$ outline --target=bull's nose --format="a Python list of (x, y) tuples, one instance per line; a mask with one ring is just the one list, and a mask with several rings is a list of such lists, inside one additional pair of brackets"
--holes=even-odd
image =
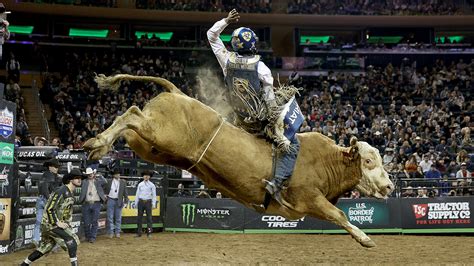
[(388, 184), (386, 188), (387, 188), (387, 190), (391, 192), (392, 191), (394, 190), (394, 185), (392, 184)]

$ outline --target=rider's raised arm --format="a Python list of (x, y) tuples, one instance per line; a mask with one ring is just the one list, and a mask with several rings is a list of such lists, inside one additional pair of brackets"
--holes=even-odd
[(207, 32), (207, 37), (211, 46), (213, 53), (215, 54), (218, 61), (225, 74), (226, 74), (225, 67), (227, 61), (230, 55), (230, 53), (226, 48), (220, 37), (221, 32), (225, 29), (228, 25), (225, 18), (224, 19), (217, 21)]

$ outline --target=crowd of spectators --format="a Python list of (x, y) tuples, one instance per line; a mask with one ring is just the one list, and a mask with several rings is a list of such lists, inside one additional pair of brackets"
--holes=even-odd
[(25, 103), (21, 88), (19, 84), (20, 76), (20, 64), (13, 53), (10, 53), (6, 61), (5, 67), (7, 74), (6, 78), (6, 82), (4, 90), (4, 96), (6, 100), (10, 101), (15, 103), (17, 108), (16, 112), (17, 116), (16, 129), (16, 135), (18, 140), (23, 139), (29, 139), (31, 138), (28, 125), (26, 121), (26, 116), (24, 107)]
[[(448, 0), (444, 1), (438, 0), (387, 0), (383, 1), (365, 0), (343, 0), (339, 1), (325, 0), (288, 0), (287, 14), (308, 14), (331, 15), (460, 15), (472, 12), (472, 5), (471, 1), (466, 1)], [(215, 12), (227, 12), (232, 9), (236, 9), (241, 13), (272, 13), (272, 0), (207, 0), (136, 0), (135, 4), (136, 8), (143, 9), (186, 11)], [(21, 0), (21, 2), (50, 3), (88, 6), (109, 7), (117, 7), (117, 0), (100, 0), (96, 1), (88, 0)]]
[[(470, 185), (473, 170), (472, 155), (474, 149), (471, 137), (473, 125), (471, 118), (474, 111), (474, 102), (472, 98), (472, 79), (474, 75), (474, 62), (467, 64), (462, 60), (445, 64), (441, 59), (431, 68), (415, 69), (411, 63), (397, 67), (390, 64), (383, 68), (369, 66), (365, 76), (355, 76), (351, 74), (330, 72), (327, 77), (301, 77), (293, 75), (292, 83), (305, 89), (300, 105), (307, 119), (300, 131), (315, 131), (320, 132), (334, 139), (338, 144), (347, 146), (352, 135), (368, 142), (380, 150), (386, 169), (400, 179), (405, 179), (403, 186), (420, 186), (424, 192), (423, 186), (433, 186), (443, 180), (455, 177), (464, 162), (466, 170), (463, 174), (467, 179), (451, 182), (446, 181), (446, 188), (441, 190), (428, 190), (426, 194), (469, 194), (474, 192), (472, 189), (464, 189)], [(422, 167), (422, 171), (417, 173), (417, 168), (425, 157), (430, 165)], [(420, 177), (434, 182), (414, 181), (408, 179)], [(431, 165), (440, 173), (436, 174), (429, 172)]]
[(30, 2), (39, 3), (56, 4), (73, 5), (84, 6), (105, 7), (117, 7), (117, 0), (20, 0), (16, 2)]
[(96, 73), (103, 73), (107, 75), (119, 73), (127, 73), (137, 75), (147, 75), (164, 77), (175, 83), (186, 92), (190, 84), (187, 76), (184, 72), (184, 67), (183, 63), (175, 59), (171, 51), (169, 54), (156, 57), (146, 56), (118, 56), (105, 54), (100, 56), (96, 54), (69, 54), (65, 56), (67, 64), (63, 68), (63, 72), (58, 75), (51, 74), (45, 80), (41, 93), (41, 97), (44, 102), (50, 105), (53, 112), (51, 119), (59, 130), (62, 144), (74, 146), (72, 148), (81, 148), (84, 141), (102, 131), (112, 123), (117, 115), (124, 113), (132, 105), (142, 106), (161, 91), (155, 84), (131, 83), (126, 83), (117, 91), (104, 91), (98, 89), (93, 79)]
[(459, 5), (459, 1), (451, 0), (446, 1), (432, 0), (388, 0), (382, 1), (360, 0), (344, 0), (340, 1), (322, 0), (292, 0), (288, 2), (287, 14), (308, 14), (331, 15), (459, 15), (463, 14), (463, 9), (472, 9), (473, 6), (463, 3), (468, 6)]
[[(178, 11), (189, 11), (212, 12), (227, 12), (232, 9), (237, 9), (241, 13), (271, 13), (271, 0), (136, 0), (135, 3), (136, 8), (141, 9), (171, 10)], [(114, 8), (118, 7), (117, 0), (22, 0), (19, 2), (29, 2), (54, 4), (77, 5), (83, 6), (106, 7), (110, 7)]]
[(232, 9), (237, 9), (241, 13), (271, 13), (271, 0), (212, 0), (214, 1), (199, 0), (136, 0), (136, 7), (142, 9), (155, 9), (164, 10), (187, 11), (223, 12), (227, 12)]

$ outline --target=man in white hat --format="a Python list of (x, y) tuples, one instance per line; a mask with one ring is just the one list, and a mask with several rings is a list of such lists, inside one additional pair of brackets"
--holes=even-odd
[(385, 149), (385, 153), (383, 157), (383, 164), (386, 165), (393, 161), (394, 157), (394, 149), (390, 147), (389, 147)]
[(102, 204), (106, 202), (106, 195), (104, 191), (105, 183), (101, 180), (96, 177), (96, 171), (89, 167), (88, 166), (85, 173), (88, 177), (82, 183), (81, 189), (81, 193), (79, 199), (79, 203), (82, 204), (82, 212), (84, 225), (84, 229), (86, 240), (91, 243), (94, 243), (96, 239), (98, 226), (98, 220)]
[(456, 172), (456, 178), (460, 180), (462, 182), (466, 182), (470, 183), (472, 181), (471, 176), (472, 176), (470, 172), (467, 168), (467, 165), (464, 161), (460, 166), (460, 170)]

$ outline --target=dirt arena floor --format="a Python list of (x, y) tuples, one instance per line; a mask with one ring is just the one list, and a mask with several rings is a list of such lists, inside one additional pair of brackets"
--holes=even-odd
[[(133, 234), (124, 234), (121, 239), (109, 239), (104, 236), (99, 237), (95, 244), (83, 243), (79, 246), (78, 256), (80, 265), (154, 265), (199, 264), (203, 265), (230, 264), (259, 264), (264, 265), (287, 264), (295, 265), (308, 264), (391, 264), (395, 265), (420, 263), (427, 264), (474, 264), (474, 254), (471, 249), (474, 245), (474, 236), (424, 236), (402, 235), (373, 235), (372, 238), (378, 246), (369, 250), (362, 247), (347, 235), (341, 235), (261, 234), (216, 234), (194, 233), (156, 233), (150, 240), (145, 237), (135, 238)], [(35, 265), (69, 265), (67, 253), (61, 250), (40, 259)], [(0, 257), (0, 265), (17, 265), (33, 250), (29, 249)]]

